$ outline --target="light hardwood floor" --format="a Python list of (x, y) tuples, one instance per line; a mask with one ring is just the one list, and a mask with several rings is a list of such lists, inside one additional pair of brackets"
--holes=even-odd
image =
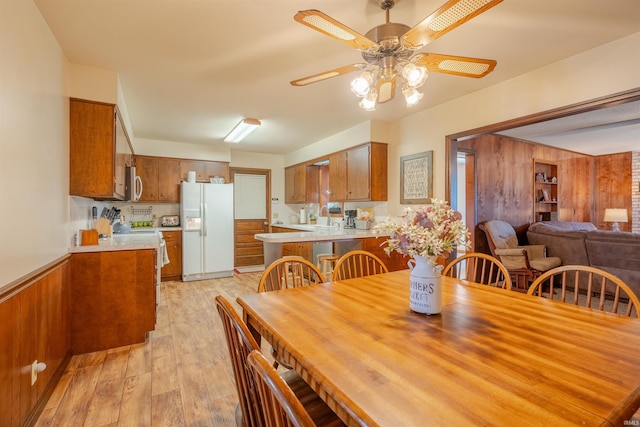
[(235, 411), (237, 396), (222, 326), (214, 301), (215, 295), (222, 294), (233, 303), (237, 311), (242, 312), (234, 299), (240, 295), (256, 292), (261, 273), (234, 274), (233, 278), (226, 278), (193, 282), (166, 282), (162, 284), (155, 331), (151, 332), (147, 343), (74, 356), (35, 426), (85, 426), (89, 427), (112, 426), (136, 427), (141, 426), (235, 426)]

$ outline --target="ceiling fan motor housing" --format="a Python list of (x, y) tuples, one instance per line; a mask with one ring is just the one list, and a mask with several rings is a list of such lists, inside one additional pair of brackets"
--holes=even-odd
[(365, 37), (377, 43), (379, 47), (375, 49), (370, 49), (362, 52), (363, 59), (369, 63), (375, 62), (380, 58), (389, 56), (393, 56), (397, 58), (409, 58), (413, 52), (408, 49), (404, 49), (401, 42), (401, 38), (406, 32), (410, 30), (409, 26), (399, 23), (386, 23), (373, 28), (366, 33)]

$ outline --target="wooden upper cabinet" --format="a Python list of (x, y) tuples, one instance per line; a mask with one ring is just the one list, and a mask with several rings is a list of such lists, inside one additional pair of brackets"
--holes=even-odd
[(331, 193), (330, 197), (331, 201), (386, 201), (388, 197), (387, 190), (387, 144), (372, 142), (349, 149), (339, 153), (335, 153), (330, 156), (329, 171), (329, 184)]
[(180, 178), (183, 182), (188, 180), (188, 171), (196, 171), (196, 182), (203, 182), (208, 181), (206, 178), (206, 165), (204, 161), (186, 160), (180, 160)]
[(158, 202), (167, 202), (180, 203), (180, 161), (176, 159), (160, 158), (158, 161), (158, 176), (157, 180), (158, 184)]
[(70, 101), (70, 195), (85, 197), (102, 200), (125, 200), (125, 168), (132, 154), (131, 144), (122, 122), (116, 105), (73, 98)]
[(285, 203), (306, 203), (306, 194), (307, 190), (306, 183), (306, 164), (299, 164), (285, 168)]
[[(329, 189), (328, 201), (386, 201), (388, 197), (387, 188), (387, 144), (371, 142), (345, 150), (328, 155), (328, 173), (312, 162), (285, 167), (285, 203), (324, 202), (327, 198), (319, 196), (320, 189)], [(328, 174), (328, 183), (325, 181)]]
[(314, 165), (307, 165), (305, 169), (305, 203), (318, 203), (319, 201), (320, 181), (319, 183), (320, 175), (320, 166)]
[(223, 177), (227, 183), (230, 179), (229, 170), (229, 163), (227, 162), (208, 161), (188, 160), (180, 160), (180, 179), (183, 181), (187, 181), (189, 171), (196, 171), (196, 182), (209, 183), (211, 178), (218, 177)]
[(347, 200), (370, 200), (371, 178), (370, 145), (355, 148), (347, 151)]
[(226, 162), (220, 162), (208, 161), (205, 165), (205, 181), (209, 183), (211, 178), (219, 177), (223, 177), (227, 183), (230, 181), (229, 164)]
[(142, 156), (136, 156), (136, 171), (139, 177), (142, 179), (143, 189), (139, 202), (158, 202), (158, 158)]
[(229, 176), (228, 162), (188, 160), (173, 158), (146, 156), (136, 156), (137, 174), (141, 177), (143, 184), (143, 191), (139, 202), (180, 203), (180, 183), (187, 180), (189, 171), (196, 171), (197, 181), (209, 183), (211, 177), (224, 177), (227, 183)]

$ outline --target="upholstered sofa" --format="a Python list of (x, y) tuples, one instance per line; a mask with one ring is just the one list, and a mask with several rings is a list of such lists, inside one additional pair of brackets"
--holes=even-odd
[(640, 297), (640, 234), (599, 230), (592, 224), (587, 222), (572, 222), (549, 221), (533, 223), (527, 230), (527, 237), (530, 244), (545, 245), (549, 256), (559, 257), (564, 265), (576, 264), (593, 266), (609, 272), (617, 276), (630, 286), (636, 295)]

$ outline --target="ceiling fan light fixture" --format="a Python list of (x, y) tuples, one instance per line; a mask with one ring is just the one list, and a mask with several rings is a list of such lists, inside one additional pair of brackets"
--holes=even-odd
[(405, 98), (406, 103), (408, 108), (415, 105), (423, 98), (423, 94), (421, 93), (411, 86), (405, 85), (402, 90), (403, 95)]
[(402, 76), (406, 83), (410, 86), (414, 88), (418, 88), (424, 84), (428, 76), (428, 72), (426, 66), (418, 66), (410, 61), (403, 67), (402, 72)]
[(234, 127), (224, 139), (224, 142), (238, 143), (258, 128), (261, 124), (260, 120), (252, 118), (244, 118)]
[(371, 84), (373, 81), (373, 77), (371, 73), (367, 71), (365, 71), (358, 77), (351, 82), (351, 91), (358, 97), (364, 97), (370, 92), (371, 88)]
[(377, 99), (377, 95), (378, 95), (376, 90), (371, 90), (368, 95), (361, 100), (359, 104), (359, 106), (363, 109), (367, 111), (375, 111), (376, 107)]

